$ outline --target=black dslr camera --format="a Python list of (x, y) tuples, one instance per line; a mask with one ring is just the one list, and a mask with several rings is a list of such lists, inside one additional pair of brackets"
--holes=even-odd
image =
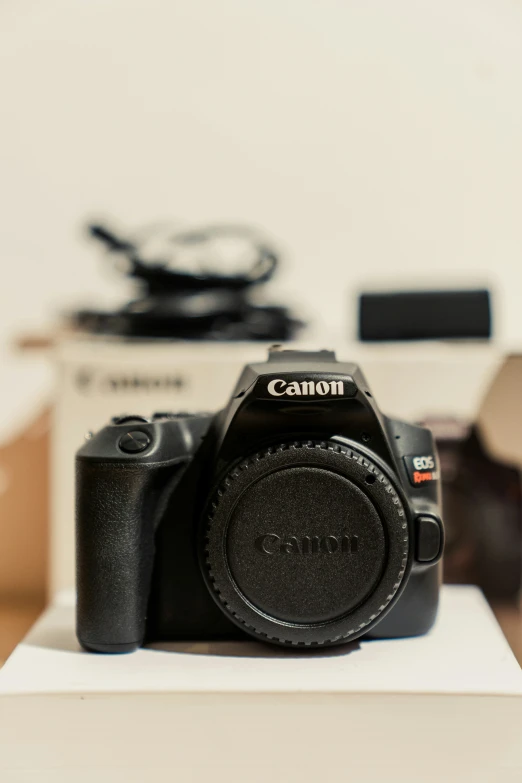
[(440, 514), (437, 460), (431, 431), (382, 416), (357, 365), (337, 362), (333, 352), (270, 351), (268, 362), (246, 366), (226, 408), (217, 414), (155, 414), (151, 420), (137, 416), (118, 418), (85, 443), (77, 454), (77, 634), (87, 651), (128, 652), (149, 641), (241, 638), (250, 637), (281, 645), (307, 648), (345, 643), (360, 637), (416, 636), (430, 630), (437, 613), (443, 532)]

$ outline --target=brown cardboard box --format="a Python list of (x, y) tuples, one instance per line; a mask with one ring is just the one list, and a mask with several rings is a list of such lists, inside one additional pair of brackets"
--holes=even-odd
[(0, 445), (0, 601), (44, 603), (47, 589), (48, 567), (49, 495), (49, 446), (50, 412), (46, 409), (38, 415), (27, 428), (8, 442)]

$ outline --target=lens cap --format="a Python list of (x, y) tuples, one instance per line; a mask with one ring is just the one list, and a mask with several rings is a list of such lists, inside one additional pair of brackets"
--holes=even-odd
[(393, 601), (406, 574), (409, 562), (408, 523), (404, 507), (388, 476), (360, 450), (331, 442), (307, 442), (282, 446), (250, 457), (231, 472), (214, 499), (206, 530), (205, 570), (210, 588), (223, 610), (249, 633), (283, 644), (334, 644), (366, 633)]
[(385, 563), (386, 547), (384, 530), (377, 510), (369, 498), (350, 479), (321, 468), (300, 466), (283, 468), (260, 479), (242, 495), (231, 516), (226, 535), (227, 557), (232, 576), (242, 594), (262, 612), (285, 622), (310, 624), (327, 622), (342, 616), (356, 607), (372, 592), (379, 580)]

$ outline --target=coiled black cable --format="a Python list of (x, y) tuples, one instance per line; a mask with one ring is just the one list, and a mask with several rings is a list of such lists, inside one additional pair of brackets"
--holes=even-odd
[[(90, 332), (135, 337), (154, 337), (196, 340), (247, 340), (286, 341), (292, 339), (303, 324), (283, 306), (260, 306), (251, 302), (251, 289), (271, 279), (279, 264), (279, 254), (273, 245), (259, 232), (246, 226), (216, 225), (191, 228), (160, 224), (129, 238), (121, 236), (104, 224), (91, 224), (88, 229), (91, 236), (102, 243), (118, 269), (141, 283), (144, 295), (114, 312), (83, 310), (73, 315), (76, 327)], [(220, 242), (241, 244), (249, 259), (240, 272), (228, 273), (224, 270), (225, 264), (217, 248)], [(160, 255), (156, 257), (146, 250), (152, 239), (160, 240)]]

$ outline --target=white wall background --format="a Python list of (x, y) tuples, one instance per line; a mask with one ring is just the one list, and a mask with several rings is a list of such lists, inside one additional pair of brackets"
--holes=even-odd
[(288, 263), (274, 287), (274, 294), (293, 294), (329, 333), (349, 334), (354, 319), (348, 310), (348, 292), (363, 283), (408, 284), (491, 281), (497, 294), (497, 334), (516, 340), (522, 331), (522, 2), (516, 0), (222, 0), (4, 0), (0, 6), (0, 219), (0, 344), (4, 359), (3, 416), (12, 417), (42, 388), (43, 376), (31, 380), (9, 353), (8, 344), (17, 331), (49, 322), (56, 310), (87, 298), (101, 300), (116, 289), (102, 274), (95, 248), (81, 241), (81, 223), (91, 214), (109, 214), (132, 226), (167, 216), (198, 220), (246, 220), (268, 228), (290, 252)]

